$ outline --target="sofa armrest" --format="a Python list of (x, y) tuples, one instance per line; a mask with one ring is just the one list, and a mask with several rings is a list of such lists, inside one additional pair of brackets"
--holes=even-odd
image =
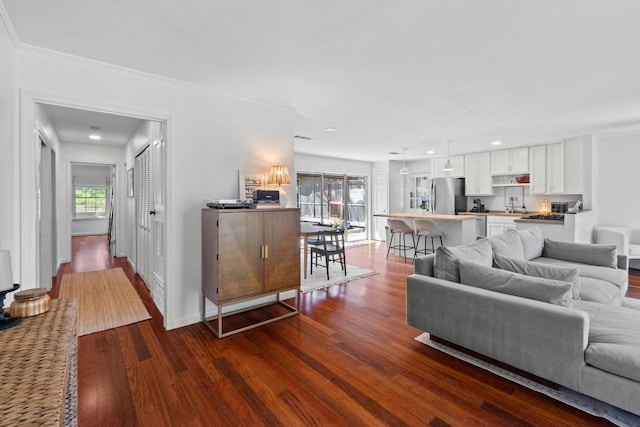
[(619, 254), (627, 255), (629, 250), (629, 239), (626, 230), (621, 228), (607, 227), (596, 227), (595, 232), (595, 243), (600, 244), (615, 245)]
[(434, 265), (435, 255), (433, 254), (417, 257), (414, 261), (414, 273), (427, 276), (434, 277)]
[(407, 278), (407, 324), (461, 346), (559, 384), (576, 389), (579, 385), (584, 361), (584, 351), (588, 343), (589, 317), (585, 312), (529, 299), (508, 295), (425, 276), (413, 274)]

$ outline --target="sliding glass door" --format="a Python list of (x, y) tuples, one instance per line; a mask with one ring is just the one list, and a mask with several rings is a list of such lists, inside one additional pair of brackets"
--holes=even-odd
[(344, 224), (347, 229), (347, 240), (351, 241), (366, 239), (367, 218), (366, 187), (366, 177), (329, 174), (298, 174), (297, 178), (298, 190), (298, 205), (301, 211), (301, 220), (329, 225)]

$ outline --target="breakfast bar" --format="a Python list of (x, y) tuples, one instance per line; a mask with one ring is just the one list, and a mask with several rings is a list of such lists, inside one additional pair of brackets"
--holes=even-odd
[(413, 228), (413, 219), (432, 219), (436, 224), (445, 234), (445, 246), (457, 246), (473, 242), (476, 238), (475, 219), (473, 216), (429, 214), (420, 215), (400, 213), (391, 213), (389, 214), (375, 214), (374, 217), (383, 217), (399, 219), (404, 221)]

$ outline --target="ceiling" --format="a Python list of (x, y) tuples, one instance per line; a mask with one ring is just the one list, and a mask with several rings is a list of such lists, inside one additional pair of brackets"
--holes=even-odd
[[(45, 104), (40, 104), (39, 112), (46, 115), (55, 129), (60, 141), (67, 143), (82, 143), (106, 146), (124, 146), (131, 138), (143, 120), (135, 118), (106, 113)], [(101, 140), (93, 140), (89, 138), (90, 133), (100, 135)]]
[(213, 88), (218, 92), (293, 108), (297, 111), (296, 134), (311, 140), (295, 139), (295, 151), (364, 160), (398, 158), (387, 153), (407, 147), (407, 159), (424, 158), (428, 149), (435, 149), (435, 156), (446, 154), (448, 139), (453, 153), (492, 149), (492, 140), (501, 140), (503, 148), (586, 134), (640, 128), (640, 2), (633, 0), (520, 0), (326, 0), (309, 3), (297, 0), (139, 0), (135, 1), (63, 0), (2, 0), (20, 42)]

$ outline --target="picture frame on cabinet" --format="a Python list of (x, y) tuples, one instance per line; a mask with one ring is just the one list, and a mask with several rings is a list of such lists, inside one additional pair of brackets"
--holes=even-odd
[(128, 198), (133, 198), (134, 196), (134, 169), (133, 167), (127, 170), (127, 194)]
[(253, 199), (253, 192), (256, 190), (260, 190), (265, 189), (265, 174), (261, 172), (256, 171), (239, 169), (238, 181), (239, 187), (238, 198), (241, 200)]

